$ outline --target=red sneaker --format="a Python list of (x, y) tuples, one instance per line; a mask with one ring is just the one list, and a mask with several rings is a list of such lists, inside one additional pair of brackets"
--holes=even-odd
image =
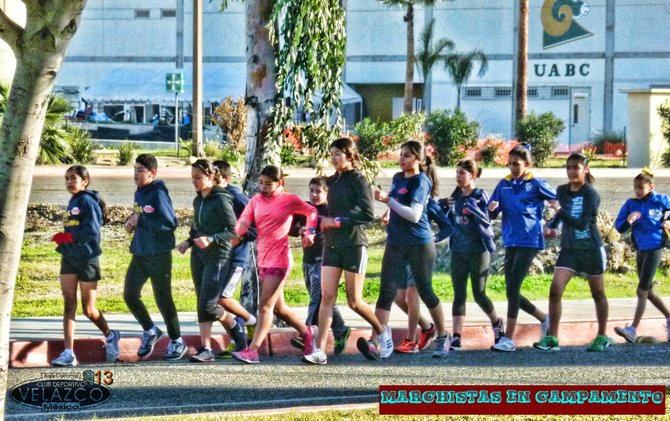
[(395, 348), (395, 352), (402, 353), (418, 353), (419, 349), (417, 343), (414, 342), (409, 340), (410, 339), (405, 339), (399, 346)]
[(422, 351), (429, 347), (436, 338), (437, 334), (436, 327), (432, 323), (430, 328), (425, 330), (422, 329), (420, 332), (418, 344), (418, 351)]

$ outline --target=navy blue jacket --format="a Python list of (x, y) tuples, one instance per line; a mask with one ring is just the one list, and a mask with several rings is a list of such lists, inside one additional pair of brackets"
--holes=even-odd
[(460, 188), (456, 188), (451, 196), (454, 202), (448, 214), (455, 228), (453, 235), (450, 238), (450, 248), (454, 251), (461, 253), (476, 253), (486, 251), (491, 253), (496, 250), (495, 243), (493, 239), (494, 235), (492, 228), (488, 210), (488, 197), (484, 190), (476, 187), (468, 196), (464, 196)]
[(641, 212), (641, 217), (632, 226), (632, 239), (636, 247), (640, 250), (648, 250), (659, 249), (664, 243), (664, 231), (661, 224), (665, 218), (665, 214), (670, 210), (670, 199), (665, 194), (658, 194), (653, 191), (642, 199), (632, 198), (627, 200), (622, 207), (616, 219), (615, 224), (617, 230), (621, 233), (626, 232), (631, 226), (627, 221), (628, 214), (637, 211)]
[(168, 190), (164, 182), (160, 180), (155, 180), (146, 186), (138, 187), (134, 195), (134, 213), (138, 215), (138, 221), (130, 247), (131, 253), (136, 256), (150, 256), (170, 252), (175, 246), (175, 237), (174, 232), (177, 227), (177, 220), (169, 194)]
[[(257, 229), (253, 224), (241, 238), (242, 242), (232, 250), (231, 263), (231, 267), (245, 267), (249, 258), (250, 246), (251, 242), (255, 241), (257, 237)], [(225, 189), (229, 193), (232, 195), (232, 202), (233, 208), (236, 218), (239, 218), (243, 211), (249, 201), (249, 199), (239, 188), (229, 184)]]
[(100, 245), (101, 237), (101, 227), (103, 219), (102, 211), (100, 205), (100, 197), (98, 192), (87, 189), (72, 196), (69, 202), (65, 216), (64, 228), (64, 232), (72, 234), (73, 242), (60, 244), (56, 249), (62, 256), (83, 261), (99, 256), (102, 252)]
[(544, 203), (547, 200), (556, 200), (556, 193), (544, 180), (535, 178), (528, 172), (524, 179), (516, 180), (510, 175), (501, 180), (496, 187), (488, 203), (495, 201), (499, 203), (498, 208), (489, 214), (492, 220), (497, 217), (498, 213), (502, 212), (502, 234), (504, 247), (524, 247), (544, 249), (543, 225), (542, 227)]

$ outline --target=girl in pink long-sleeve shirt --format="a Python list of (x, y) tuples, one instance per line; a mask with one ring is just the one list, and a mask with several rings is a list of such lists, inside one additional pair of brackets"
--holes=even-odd
[(313, 243), (317, 220), (317, 210), (298, 197), (284, 192), (282, 170), (273, 165), (263, 168), (259, 179), (260, 193), (252, 198), (240, 216), (235, 227), (235, 234), (240, 235), (244, 234), (252, 223), (256, 224), (258, 235), (257, 244), (259, 273), (261, 288), (258, 323), (254, 337), (251, 343), (246, 349), (232, 354), (236, 359), (250, 364), (259, 362), (258, 350), (270, 330), (274, 313), (300, 333), (305, 343), (304, 355), (312, 354), (314, 345), (315, 326), (306, 326), (285, 303), (283, 294), (284, 282), (290, 272), (293, 260), (288, 241), (288, 235), (294, 214), (306, 215), (307, 220), (305, 234), (303, 238), (303, 246), (308, 247)]

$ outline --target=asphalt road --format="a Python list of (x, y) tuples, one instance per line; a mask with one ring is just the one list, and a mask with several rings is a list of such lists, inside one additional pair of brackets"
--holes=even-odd
[(432, 359), (429, 353), (414, 355), (394, 355), (385, 362), (371, 362), (358, 355), (331, 357), (328, 366), (311, 366), (301, 363), (297, 357), (263, 358), (260, 365), (246, 365), (232, 360), (203, 365), (187, 363), (143, 363), (56, 369), (10, 369), (8, 381), (9, 388), (47, 375), (65, 378), (81, 377), (83, 370), (111, 370), (114, 382), (109, 386), (113, 396), (105, 403), (78, 413), (47, 413), (17, 403), (7, 397), (6, 420), (70, 418), (98, 418), (225, 412), (281, 408), (378, 402), (378, 386), (398, 384), (494, 385), (499, 384), (587, 384), (670, 385), (670, 343), (650, 345), (616, 345), (603, 353), (587, 353), (584, 347), (565, 347), (559, 352), (544, 352), (525, 347), (514, 353), (496, 353), (489, 351), (463, 351), (450, 354), (445, 360)]

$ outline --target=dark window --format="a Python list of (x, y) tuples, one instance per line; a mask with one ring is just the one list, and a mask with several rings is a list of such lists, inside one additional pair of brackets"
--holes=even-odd
[(164, 18), (169, 18), (176, 17), (176, 9), (161, 9), (161, 17)]
[(538, 97), (539, 95), (538, 88), (534, 87), (527, 89), (527, 97)]
[(552, 97), (567, 97), (569, 94), (569, 88), (567, 87), (552, 87)]
[(135, 18), (137, 19), (150, 18), (150, 10), (148, 9), (135, 9)]
[(467, 98), (472, 97), (481, 97), (482, 95), (482, 91), (481, 87), (469, 87), (465, 89), (465, 94), (463, 95)]
[(574, 104), (573, 107), (573, 124), (579, 124), (579, 120), (578, 118), (579, 112), (579, 108), (578, 104)]
[(496, 87), (495, 90), (495, 97), (498, 98), (506, 98), (511, 97), (512, 90), (511, 88), (501, 87)]

